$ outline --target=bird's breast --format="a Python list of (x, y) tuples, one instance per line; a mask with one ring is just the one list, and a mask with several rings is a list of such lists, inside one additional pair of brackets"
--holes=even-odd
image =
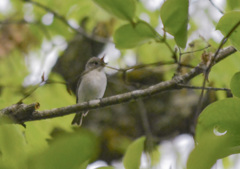
[(105, 73), (102, 71), (94, 70), (90, 72), (89, 71), (86, 75), (85, 73), (84, 77), (83, 77), (78, 90), (78, 102), (88, 101), (93, 99), (102, 98), (104, 94), (106, 87), (107, 83), (107, 79)]

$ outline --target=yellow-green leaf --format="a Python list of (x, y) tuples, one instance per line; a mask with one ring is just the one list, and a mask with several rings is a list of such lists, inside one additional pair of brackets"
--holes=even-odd
[[(240, 11), (232, 11), (230, 12), (225, 14), (219, 21), (216, 27), (216, 29), (221, 31), (224, 36), (228, 36), (227, 35), (234, 27), (239, 21), (240, 23)], [(240, 52), (240, 24), (234, 31), (229, 38), (234, 47), (236, 47)]]
[(238, 0), (227, 0), (227, 6), (230, 10), (239, 9), (240, 9), (240, 1)]
[(110, 166), (104, 166), (106, 167), (101, 167), (95, 169), (114, 169), (114, 167)]
[(240, 153), (239, 147), (240, 145), (240, 136), (239, 131), (240, 125), (239, 121), (240, 117), (240, 99), (236, 98), (230, 98), (222, 100), (213, 103), (203, 110), (199, 117), (195, 136), (197, 144), (193, 151), (190, 155), (188, 160), (187, 169), (210, 169), (214, 164), (217, 160), (228, 156), (232, 154)]
[(24, 134), (20, 128), (22, 127), (18, 125), (8, 124), (10, 125), (5, 124), (1, 124), (0, 127), (0, 150), (1, 154), (0, 156), (0, 160), (3, 160), (4, 163), (10, 167), (8, 168), (23, 168), (27, 166), (25, 165), (23, 161), (26, 159), (27, 155), (28, 146), (24, 136)]
[(114, 41), (116, 45), (117, 48), (123, 48), (127, 49), (128, 48), (132, 48), (150, 41), (151, 40), (160, 40), (161, 38), (161, 36), (152, 28), (153, 27), (146, 22), (141, 20), (136, 23), (137, 24), (131, 25), (133, 24), (128, 24), (124, 25), (117, 29), (114, 35)]
[(130, 21), (133, 21), (134, 15), (135, 17), (136, 4), (135, 0), (92, 0), (98, 5), (109, 13), (114, 15), (119, 18), (122, 19)]
[(144, 144), (146, 138), (145, 137), (141, 137), (139, 138), (131, 144), (128, 146), (130, 147), (128, 147), (123, 159), (123, 162), (125, 169), (139, 169), (140, 165), (142, 152), (143, 152)]
[(187, 40), (187, 35), (188, 15), (188, 7), (189, 3), (188, 0), (167, 0), (163, 5), (160, 11), (160, 15), (164, 26), (165, 31), (166, 31), (172, 35), (173, 35), (176, 42), (179, 47), (185, 48)]
[(52, 142), (50, 147), (48, 149), (37, 156), (30, 160), (30, 168), (35, 169), (51, 169), (55, 168), (59, 169), (74, 168), (78, 168), (83, 166), (81, 165), (85, 165), (87, 160), (91, 160), (94, 156), (95, 157), (98, 151), (98, 147), (97, 140), (96, 136), (91, 133), (87, 131), (81, 130), (77, 132), (62, 136), (56, 140)]
[(240, 97), (240, 72), (236, 72), (238, 73), (234, 73), (236, 74), (232, 77), (230, 85), (231, 89), (232, 92), (234, 96), (239, 97)]

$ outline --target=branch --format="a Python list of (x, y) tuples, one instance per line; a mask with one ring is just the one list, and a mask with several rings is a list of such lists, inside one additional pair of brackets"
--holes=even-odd
[(209, 0), (213, 7), (214, 7), (222, 14), (224, 14), (224, 12), (211, 1), (213, 0)]
[(178, 86), (182, 89), (182, 88), (191, 89), (195, 89), (204, 90), (202, 89), (207, 90), (211, 91), (209, 90), (216, 91), (221, 91), (219, 90), (224, 91), (231, 92), (231, 90), (227, 88), (222, 88), (208, 87), (203, 87), (205, 88), (202, 87), (192, 86), (179, 84)]
[(204, 76), (203, 85), (202, 84), (203, 88), (202, 90), (199, 98), (199, 102), (197, 110), (195, 116), (195, 124), (196, 124), (198, 116), (200, 115), (201, 111), (201, 109), (203, 102), (204, 89), (206, 85), (206, 83), (208, 80), (208, 76), (213, 65), (215, 65), (216, 61), (217, 58), (220, 53), (221, 49), (225, 43), (226, 43), (228, 39), (237, 28), (240, 24), (240, 21), (238, 21), (225, 37), (222, 39), (220, 44), (217, 50), (213, 56), (214, 57), (209, 57), (213, 59), (211, 59), (209, 64), (204, 72)]
[(29, 105), (17, 103), (1, 110), (0, 111), (0, 119), (4, 119), (6, 117), (10, 118), (13, 122), (23, 124), (21, 125), (25, 126), (22, 121), (25, 119), (30, 117), (35, 110), (39, 108), (40, 104), (38, 103), (29, 104)]
[(184, 52), (180, 53), (181, 55), (186, 54), (188, 54), (202, 51), (212, 46), (210, 45), (207, 46), (203, 48), (192, 51)]
[[(63, 116), (75, 113), (81, 111), (96, 109), (109, 106), (128, 102), (142, 98), (151, 96), (166, 91), (175, 89), (180, 87), (182, 87), (178, 85), (180, 81), (182, 82), (186, 82), (190, 80), (200, 74), (204, 72), (204, 70), (201, 65), (203, 65), (200, 63), (199, 65), (194, 68), (189, 72), (183, 75), (181, 75), (171, 80), (162, 82), (157, 84), (141, 90), (137, 90), (130, 92), (95, 100), (90, 100), (92, 101), (77, 104), (68, 106), (67, 107), (57, 108), (49, 110), (38, 111), (34, 110), (30, 115), (28, 112), (28, 116), (23, 116), (23, 118), (20, 114), (22, 113), (20, 110), (16, 110), (12, 109), (12, 106), (9, 107), (2, 110), (0, 110), (0, 118), (1, 116), (2, 115), (7, 115), (6, 110), (5, 112), (6, 109), (11, 112), (19, 113), (19, 114), (18, 116), (14, 116), (15, 120), (19, 123), (23, 123), (29, 121), (39, 120), (57, 117)], [(214, 64), (215, 64), (224, 59), (228, 56), (236, 52), (236, 49), (232, 47), (229, 47), (219, 52), (218, 56), (217, 56)]]
[(40, 21), (31, 22), (24, 20), (26, 19), (15, 20), (11, 20), (5, 19), (7, 20), (0, 20), (0, 24), (2, 25), (13, 24), (38, 24), (39, 22)]
[(55, 11), (47, 6), (44, 5), (38, 2), (30, 0), (22, 0), (22, 1), (33, 4), (34, 5), (40, 8), (41, 8), (46, 11), (53, 14), (53, 15), (63, 23), (73, 30), (73, 31), (77, 32), (86, 37), (90, 39), (92, 39), (99, 42), (105, 43), (112, 42), (109, 39), (94, 35), (89, 35), (83, 28), (79, 26), (79, 28), (76, 28), (71, 25), (66, 18)]

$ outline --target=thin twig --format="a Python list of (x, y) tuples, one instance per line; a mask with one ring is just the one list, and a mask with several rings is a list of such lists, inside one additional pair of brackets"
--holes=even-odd
[(43, 84), (47, 85), (48, 84), (62, 84), (66, 86), (67, 86), (68, 93), (70, 90), (68, 88), (68, 83), (59, 81), (55, 81), (51, 80), (47, 79), (49, 80), (44, 80), (40, 82), (40, 83), (35, 86), (34, 87), (34, 88), (25, 94), (23, 98), (20, 99), (17, 103), (17, 104), (21, 104), (23, 101), (24, 100), (33, 94), (36, 90), (42, 86), (43, 86)]
[(138, 100), (137, 102), (139, 109), (140, 114), (142, 121), (144, 130), (147, 137), (152, 137), (152, 134), (150, 126), (149, 121), (147, 114), (147, 111), (143, 101), (142, 100)]
[(178, 85), (181, 89), (184, 88), (191, 89), (195, 89), (199, 90), (197, 89), (204, 90), (202, 89), (206, 90), (219, 91), (224, 91), (231, 92), (231, 90), (227, 88), (222, 88), (210, 87), (206, 87), (202, 88), (204, 87), (192, 86), (182, 84), (178, 84)]
[(164, 43), (168, 48), (171, 52), (172, 53), (172, 57), (175, 63), (177, 63), (177, 57), (176, 53), (171, 47), (168, 42), (164, 39), (163, 43), (164, 41)]
[[(106, 67), (120, 72), (125, 72), (130, 70), (134, 70), (148, 67), (153, 66), (158, 66), (171, 65), (179, 64), (174, 62), (175, 61), (170, 61), (168, 62), (157, 62), (146, 64), (141, 64), (129, 67), (128, 67), (124, 69), (120, 68), (122, 69), (114, 68), (113, 67), (106, 65), (108, 66), (104, 66)], [(181, 65), (179, 66), (190, 68), (194, 68), (195, 66), (188, 64), (178, 63)]]
[(26, 19), (21, 19), (19, 20), (0, 20), (0, 24), (2, 25), (13, 24), (38, 24), (39, 22), (40, 21), (31, 22), (24, 20)]
[(217, 50), (214, 55), (212, 60), (211, 61), (211, 62), (208, 67), (206, 71), (208, 75), (208, 72), (209, 74), (211, 68), (214, 64), (216, 58), (224, 44), (226, 43), (228, 39), (237, 28), (240, 24), (240, 22), (239, 20), (229, 32), (222, 40)]
[(179, 48), (179, 58), (177, 64), (178, 64), (177, 69), (177, 74), (180, 73), (181, 69), (181, 59), (182, 57), (181, 48)]
[(198, 106), (196, 111), (195, 120), (195, 124), (196, 126), (197, 119), (199, 115), (201, 112), (202, 107), (203, 103), (204, 88), (205, 88), (207, 80), (208, 80), (208, 76), (213, 65), (215, 64), (216, 60), (217, 57), (220, 52), (221, 49), (231, 35), (236, 29), (240, 24), (240, 21), (236, 23), (234, 26), (229, 32), (222, 40), (217, 50), (212, 58), (212, 61), (211, 59), (210, 63), (204, 73), (203, 87), (203, 88), (200, 95), (199, 100)]
[(213, 7), (215, 7), (221, 14), (225, 14), (224, 13), (220, 8), (215, 5), (216, 4), (211, 1), (213, 0), (209, 0)]
[(175, 51), (174, 51), (166, 40), (166, 32), (164, 28), (163, 29), (163, 33), (164, 31), (163, 38), (159, 41), (156, 42), (163, 42), (165, 44), (172, 54), (172, 57), (175, 63), (177, 63), (177, 56)]
[(197, 52), (202, 51), (212, 46), (210, 45), (207, 46), (203, 48), (192, 51), (187, 52), (183, 52), (181, 53), (182, 55), (187, 54), (193, 53)]
[[(142, 122), (144, 131), (147, 138), (146, 143), (146, 150), (150, 152), (154, 149), (154, 139), (155, 139), (152, 133), (148, 117), (148, 114), (144, 103), (142, 99), (139, 99), (137, 102), (138, 107)], [(150, 160), (149, 162), (150, 165)], [(151, 159), (147, 159), (149, 160)]]
[(30, 0), (22, 0), (22, 1), (33, 4), (33, 5), (37, 6), (50, 13), (51, 13), (63, 23), (74, 31), (79, 33), (84, 36), (90, 39), (92, 39), (96, 41), (104, 43), (108, 43), (111, 42), (108, 38), (104, 38), (99, 36), (93, 35), (89, 35), (82, 27), (78, 26), (78, 28), (73, 27), (64, 16), (61, 15), (52, 9), (47, 6), (44, 5), (38, 2)]

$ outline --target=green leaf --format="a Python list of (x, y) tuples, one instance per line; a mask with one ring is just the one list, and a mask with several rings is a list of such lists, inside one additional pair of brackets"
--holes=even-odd
[(114, 169), (114, 167), (110, 166), (104, 166), (106, 167), (101, 167), (95, 169)]
[(160, 15), (164, 26), (165, 31), (166, 31), (172, 35), (173, 35), (176, 42), (179, 47), (185, 48), (187, 41), (187, 35), (188, 15), (188, 7), (189, 3), (188, 0), (167, 0), (163, 5), (160, 11)]
[[(240, 20), (240, 11), (232, 11), (230, 12), (225, 14), (219, 21), (216, 27), (216, 29), (221, 31), (224, 36), (228, 36), (227, 35)], [(231, 35), (229, 38), (234, 47), (236, 47), (240, 52), (240, 24)]]
[(15, 125), (11, 125), (1, 124), (0, 129), (0, 161), (3, 160), (3, 165), (7, 165), (10, 168), (25, 168), (23, 161), (25, 160), (27, 152), (27, 146), (25, 138), (23, 133), (19, 126)]
[(84, 162), (83, 162), (78, 169), (86, 169), (89, 163), (89, 160), (88, 160)]
[[(234, 140), (233, 142), (231, 136), (227, 135), (227, 134), (223, 136), (216, 136), (212, 134), (208, 133), (209, 134), (205, 133), (202, 137), (206, 140), (204, 143), (204, 141), (200, 144), (196, 146), (196, 147), (191, 153), (188, 159), (187, 168), (188, 169), (209, 169), (215, 164), (217, 160), (225, 157), (234, 153), (234, 152), (231, 151), (230, 147), (234, 147)], [(235, 137), (235, 141), (240, 141), (240, 139)]]
[(132, 25), (133, 24), (128, 24), (124, 25), (117, 29), (114, 35), (114, 41), (116, 45), (117, 48), (123, 48), (127, 49), (128, 48), (132, 48), (145, 43), (151, 40), (158, 40), (158, 42), (161, 38), (161, 37), (149, 24), (145, 22), (140, 20), (136, 24)]
[(227, 5), (229, 9), (230, 7), (230, 10), (239, 9), (240, 9), (240, 1), (238, 0), (227, 0)]
[(93, 1), (109, 13), (112, 14), (121, 19), (127, 20), (131, 22), (133, 22), (133, 19), (135, 15), (136, 8), (136, 4), (135, 0), (93, 0)]
[(78, 131), (78, 132), (65, 135), (52, 142), (51, 146), (45, 151), (36, 156), (32, 159), (30, 159), (30, 168), (37, 169), (50, 169), (54, 168), (63, 169), (69, 168), (73, 169), (74, 168), (78, 168), (86, 163), (86, 161), (93, 158), (97, 153), (98, 152), (97, 139), (92, 133), (82, 130)]
[[(215, 82), (216, 82), (215, 85), (218, 86), (225, 86), (228, 88), (230, 88), (230, 82), (235, 73), (239, 71), (239, 64), (237, 63), (240, 63), (240, 52), (235, 52), (235, 53), (225, 59), (224, 58), (224, 62), (220, 62), (214, 66), (213, 70), (210, 75), (210, 79)], [(217, 97), (222, 99), (226, 98), (226, 93), (222, 92), (218, 92), (217, 95), (218, 95)], [(219, 78), (219, 75), (221, 75), (221, 78)], [(224, 70), (223, 68), (224, 66)], [(195, 85), (197, 85), (196, 83)], [(212, 46), (212, 43), (211, 44)]]
[(238, 73), (234, 73), (236, 74), (232, 77), (230, 85), (231, 89), (232, 92), (234, 96), (239, 97), (240, 97), (240, 72), (236, 72)]
[(218, 101), (210, 105), (203, 111), (199, 117), (197, 126), (196, 131), (196, 141), (197, 143), (195, 148), (189, 157), (187, 165), (187, 169), (210, 169), (212, 165), (216, 162), (217, 159), (223, 158), (231, 154), (240, 153), (240, 149), (238, 148), (240, 144), (240, 135), (239, 131), (240, 125), (239, 121), (240, 117), (240, 99), (236, 98), (223, 99), (225, 100)]
[[(48, 30), (51, 34), (52, 35), (58, 35), (65, 36), (63, 37), (67, 39), (71, 37), (72, 37), (72, 36), (75, 32), (70, 29), (67, 28), (70, 28), (66, 25), (60, 20), (56, 18), (55, 17), (51, 25), (47, 26), (46, 26)], [(38, 33), (42, 33), (44, 32), (40, 32)]]
[(160, 159), (161, 155), (159, 149), (159, 147), (157, 146), (155, 147), (154, 147), (153, 151), (152, 149), (150, 153), (151, 163), (152, 166), (159, 164), (161, 157)]
[(1, 59), (0, 64), (0, 86), (2, 86), (0, 98), (0, 109), (8, 106), (19, 101), (23, 96), (19, 91), (23, 83), (24, 79), (28, 73), (27, 68), (24, 62), (25, 62), (24, 59), (18, 51), (14, 51), (7, 57)]
[(137, 139), (137, 140), (130, 144), (124, 156), (123, 161), (123, 162), (125, 169), (139, 169), (140, 165), (141, 156), (143, 151), (145, 139), (146, 139), (145, 137), (141, 137)]

